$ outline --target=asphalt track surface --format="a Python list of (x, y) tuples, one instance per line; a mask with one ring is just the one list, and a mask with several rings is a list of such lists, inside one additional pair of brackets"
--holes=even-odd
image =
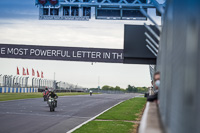
[(55, 112), (51, 112), (46, 102), (44, 102), (42, 98), (29, 99), (10, 101), (0, 102), (0, 133), (65, 133), (70, 130), (84, 122), (97, 115), (103, 111), (116, 104), (120, 102), (134, 97), (134, 94), (100, 94), (91, 96), (87, 95), (71, 96), (64, 96), (58, 98), (58, 106), (55, 110)]

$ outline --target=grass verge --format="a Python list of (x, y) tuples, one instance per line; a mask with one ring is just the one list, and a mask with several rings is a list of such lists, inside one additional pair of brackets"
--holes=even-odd
[(91, 121), (75, 131), (72, 133), (127, 133), (131, 131), (133, 127), (133, 123), (120, 121)]
[(137, 97), (135, 98), (134, 98), (127, 100), (124, 102), (123, 102), (117, 106), (114, 107), (98, 117), (97, 118), (97, 119), (110, 120), (127, 120), (134, 121), (138, 120), (139, 116), (139, 114), (142, 110), (143, 109), (146, 102), (146, 99), (144, 98)]
[[(146, 103), (146, 98), (142, 98), (138, 97), (137, 98), (133, 98), (126, 101), (125, 101), (109, 110), (98, 117), (96, 118), (96, 122), (95, 120), (88, 123), (84, 125), (72, 133), (134, 133), (132, 132), (136, 133), (137, 131), (138, 124), (142, 113)], [(136, 120), (137, 122), (137, 123), (135, 122)]]
[[(40, 92), (36, 93), (0, 93), (0, 101), (16, 100), (21, 99), (37, 98), (39, 98), (43, 97), (42, 93), (38, 93)], [(75, 92), (68, 92), (66, 93), (55, 93), (59, 96), (64, 96), (79, 95), (89, 95), (88, 93), (84, 93), (80, 92), (81, 93)]]

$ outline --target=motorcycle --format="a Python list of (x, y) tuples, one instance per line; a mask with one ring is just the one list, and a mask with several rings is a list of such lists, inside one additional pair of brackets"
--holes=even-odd
[(56, 103), (57, 101), (58, 100), (50, 97), (49, 96), (48, 104), (49, 102), (50, 112), (56, 111), (55, 110), (56, 106), (57, 107)]
[(90, 92), (90, 96), (92, 96), (92, 92)]

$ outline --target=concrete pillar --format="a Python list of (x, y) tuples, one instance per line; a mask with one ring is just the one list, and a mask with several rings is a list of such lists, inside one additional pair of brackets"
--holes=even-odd
[(96, 11), (95, 7), (91, 7), (91, 20), (95, 20), (96, 16)]
[(123, 11), (124, 10), (120, 9), (120, 16), (122, 20), (123, 15)]
[(50, 10), (51, 8), (49, 6), (48, 16), (50, 16)]
[(62, 5), (59, 9), (59, 16), (62, 17), (63, 15), (63, 7)]
[(39, 16), (42, 16), (43, 14), (43, 8), (39, 8)]
[(71, 6), (68, 8), (70, 8), (69, 12), (69, 16), (71, 16)]
[(83, 15), (83, 7), (79, 7), (79, 17), (82, 17)]

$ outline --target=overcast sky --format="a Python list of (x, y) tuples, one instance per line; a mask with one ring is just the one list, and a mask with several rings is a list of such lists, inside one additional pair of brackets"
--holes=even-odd
[[(15, 44), (37, 45), (56, 46), (86, 47), (105, 48), (112, 48), (123, 49), (124, 24), (142, 24), (146, 21), (105, 21), (101, 20), (89, 21), (75, 21), (47, 20), (49, 21), (42, 20), (38, 20), (38, 9), (35, 5), (35, 0), (1, 0), (0, 3), (0, 43)], [(22, 72), (22, 67), (28, 68), (30, 74), (32, 68), (44, 72), (44, 77), (48, 79), (53, 79), (54, 71), (56, 74), (56, 81), (62, 81), (71, 83), (85, 87), (98, 87), (98, 76), (100, 79), (100, 86), (106, 85), (115, 86), (119, 86), (123, 88), (127, 88), (128, 84), (136, 86), (150, 86), (150, 80), (149, 65), (135, 65), (119, 64), (101, 63), (97, 63), (83, 62), (61, 61), (28, 60), (16, 59), (6, 59), (0, 58), (0, 74), (16, 75), (16, 67), (19, 67), (21, 74)]]

